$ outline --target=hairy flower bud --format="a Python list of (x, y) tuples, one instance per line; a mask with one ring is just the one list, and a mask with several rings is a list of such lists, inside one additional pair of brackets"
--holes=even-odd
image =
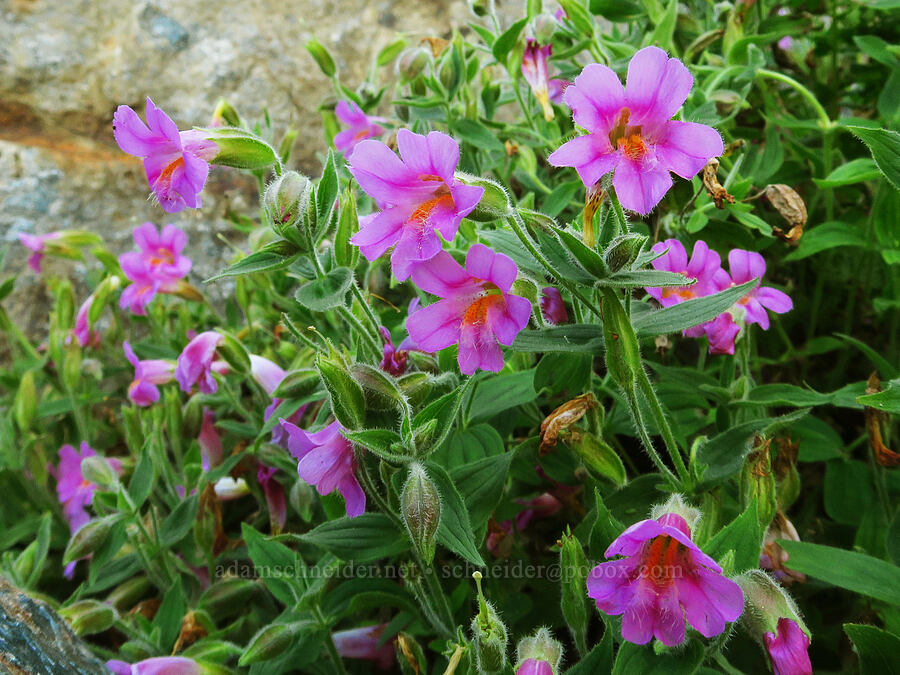
[(413, 80), (421, 74), (432, 59), (430, 51), (422, 46), (408, 48), (400, 54), (396, 66), (396, 73), (401, 84), (405, 84)]
[(560, 552), (561, 597), (561, 609), (566, 622), (572, 630), (576, 644), (581, 653), (587, 653), (586, 646), (586, 630), (591, 613), (589, 599), (585, 592), (588, 567), (588, 563), (581, 544), (575, 536), (569, 530), (563, 537)]
[(776, 499), (776, 488), (771, 459), (771, 440), (757, 437), (753, 451), (748, 455), (741, 473), (740, 484), (741, 502), (745, 509), (752, 503), (756, 504), (757, 517), (761, 528), (767, 527), (774, 517), (777, 508)]
[(254, 171), (268, 168), (279, 161), (275, 149), (267, 142), (250, 131), (234, 127), (215, 127), (198, 130), (204, 133), (204, 137), (215, 144), (218, 154), (209, 162), (212, 164)]
[(332, 347), (327, 355), (319, 354), (316, 359), (316, 367), (330, 398), (332, 410), (336, 418), (344, 428), (354, 430), (363, 428), (365, 420), (366, 400), (362, 386), (355, 380), (351, 374), (345, 359)]
[(93, 600), (85, 599), (76, 602), (59, 610), (59, 614), (68, 621), (75, 633), (80, 636), (88, 635), (103, 632), (112, 626), (115, 620), (115, 612), (109, 605)]
[(266, 189), (263, 199), (263, 203), (270, 225), (275, 232), (295, 245), (303, 247), (307, 245), (307, 239), (298, 229), (310, 198), (311, 186), (309, 179), (296, 171), (287, 171), (273, 181)]
[(97, 485), (101, 489), (108, 490), (114, 486), (118, 480), (115, 472), (106, 459), (98, 455), (93, 455), (82, 460), (81, 465), (81, 471), (84, 480)]
[(206, 611), (212, 616), (221, 617), (233, 616), (241, 613), (246, 607), (251, 598), (261, 589), (256, 582), (246, 579), (235, 577), (227, 577), (213, 583), (201, 596), (198, 605), (199, 609)]
[(64, 553), (63, 562), (67, 564), (86, 556), (95, 551), (105, 542), (113, 527), (121, 520), (122, 516), (117, 514), (87, 522), (73, 534)]
[(603, 254), (604, 261), (611, 272), (617, 272), (623, 269), (630, 268), (637, 258), (648, 239), (645, 235), (632, 233), (617, 237), (609, 244)]
[(654, 506), (651, 511), (651, 519), (657, 519), (667, 514), (675, 514), (683, 518), (690, 530), (692, 531), (696, 528), (702, 517), (701, 511), (687, 503), (682, 495), (676, 493), (671, 495), (666, 502)]
[(401, 495), (401, 512), (411, 539), (418, 550), (428, 564), (432, 561), (435, 553), (436, 537), (441, 515), (441, 499), (436, 485), (429, 477), (421, 463), (412, 463), (409, 467), (409, 473)]
[(244, 666), (270, 660), (278, 656), (288, 649), (296, 640), (299, 633), (308, 626), (310, 622), (295, 622), (286, 624), (272, 624), (260, 630), (250, 641), (239, 661), (238, 666)]
[(14, 417), (17, 425), (20, 431), (25, 432), (30, 426), (36, 414), (38, 398), (35, 383), (34, 370), (28, 370), (23, 375), (20, 381), (14, 400)]
[(512, 207), (506, 190), (496, 181), (463, 173), (457, 171), (456, 178), (467, 185), (481, 187), (484, 191), (482, 198), (473, 210), (467, 217), (478, 222), (489, 222), (512, 214)]
[(505, 669), (507, 665), (507, 657), (506, 652), (508, 641), (508, 636), (506, 627), (493, 607), (484, 597), (481, 587), (482, 574), (476, 571), (473, 576), (476, 582), (480, 609), (472, 621), (471, 628), (474, 640), (476, 661), (479, 675), (488, 675), (499, 672)]
[(542, 672), (535, 667), (531, 670), (523, 670), (523, 666), (530, 665), (537, 665), (532, 662), (546, 662), (549, 666), (551, 675), (556, 675), (559, 671), (559, 666), (562, 655), (562, 646), (560, 642), (554, 639), (547, 628), (542, 627), (531, 637), (522, 639), (517, 646), (517, 673)]

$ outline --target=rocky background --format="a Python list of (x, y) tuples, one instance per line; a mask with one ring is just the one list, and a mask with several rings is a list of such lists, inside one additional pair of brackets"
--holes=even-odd
[[(140, 161), (121, 153), (114, 141), (110, 122), (118, 104), (129, 104), (143, 116), (144, 98), (150, 96), (182, 129), (208, 124), (218, 98), (226, 97), (247, 120), (257, 120), (267, 109), (277, 134), (290, 125), (300, 130), (291, 162), (302, 171), (319, 174), (317, 155), (326, 148), (318, 106), (334, 101), (331, 85), (303, 46), (313, 35), (335, 55), (342, 83), (356, 88), (377, 51), (403, 34), (412, 44), (427, 36), (447, 36), (454, 27), (462, 27), (473, 17), (463, 0), (220, 0), (214, 3), (197, 0), (0, 0), (0, 252), (7, 247), (5, 264), (0, 263), (0, 279), (19, 273), (14, 293), (3, 305), (29, 336), (40, 337), (46, 329), (47, 290), (44, 281), (25, 267), (26, 254), (16, 241), (18, 232), (41, 233), (73, 227), (98, 231), (116, 254), (131, 247), (130, 229), (143, 222), (175, 223), (189, 231), (189, 253), (196, 263), (191, 278), (196, 285), (222, 267), (232, 253), (217, 236), (240, 242), (241, 235), (223, 218), (229, 207), (246, 214), (256, 211), (255, 183), (232, 170), (214, 169), (204, 194), (204, 208), (168, 215), (146, 199), (149, 192)], [(82, 281), (93, 260), (85, 263), (45, 259), (45, 271)], [(380, 75), (390, 77), (390, 66)]]

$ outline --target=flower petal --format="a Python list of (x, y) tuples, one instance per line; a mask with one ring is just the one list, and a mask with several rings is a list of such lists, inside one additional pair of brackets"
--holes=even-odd
[(359, 218), (360, 230), (351, 237), (350, 242), (360, 248), (360, 252), (370, 261), (374, 261), (380, 257), (399, 240), (402, 228), (409, 215), (408, 209), (401, 207), (390, 207), (378, 213)]
[(463, 323), (460, 332), (458, 358), (458, 363), (461, 373), (471, 376), (478, 368), (491, 372), (500, 372), (504, 366), (502, 351), (489, 327), (485, 324), (469, 324)]
[(509, 291), (516, 278), (518, 272), (516, 264), (507, 255), (495, 252), (481, 243), (470, 246), (466, 258), (466, 271), (473, 277), (492, 283), (505, 293)]
[(738, 249), (733, 249), (728, 253), (729, 269), (734, 283), (738, 285), (742, 284), (755, 278), (760, 279), (764, 276), (766, 269), (765, 259), (759, 253)]
[(514, 295), (505, 295), (505, 304), (495, 304), (488, 307), (488, 322), (499, 343), (508, 346), (512, 344), (520, 331), (527, 327), (531, 314), (531, 302), (525, 298)]
[(706, 125), (691, 122), (669, 121), (665, 125), (662, 138), (655, 145), (658, 158), (669, 170), (686, 179), (692, 178), (704, 167), (709, 159), (720, 156), (724, 150), (722, 138), (716, 130)]
[(447, 298), (464, 293), (476, 293), (478, 289), (471, 275), (446, 251), (442, 251), (425, 263), (415, 266), (411, 274), (412, 281), (416, 286), (425, 291), (443, 298)]
[(575, 168), (586, 187), (590, 187), (604, 175), (615, 168), (620, 160), (619, 155), (614, 152), (607, 137), (596, 134), (589, 134), (572, 139), (561, 146), (548, 157), (547, 161), (553, 166), (561, 167), (570, 166)]
[(649, 162), (641, 164), (624, 159), (617, 163), (614, 175), (613, 184), (623, 207), (642, 215), (648, 214), (659, 202), (673, 184), (669, 172), (661, 162), (651, 166)]
[(573, 110), (573, 118), (576, 124), (595, 134), (607, 136), (614, 125), (625, 103), (625, 92), (618, 75), (607, 66), (599, 64), (590, 64), (585, 67), (580, 75), (576, 77), (574, 83), (566, 88), (563, 97), (564, 102)]
[(761, 305), (769, 310), (779, 314), (785, 313), (793, 309), (793, 304), (792, 300), (786, 293), (771, 287), (762, 287), (756, 290), (755, 296)]
[(634, 56), (629, 64), (625, 90), (626, 105), (631, 112), (630, 124), (635, 126), (650, 124), (661, 124), (671, 119), (685, 101), (693, 85), (693, 78), (682, 62), (675, 58), (671, 58), (660, 48), (651, 46), (640, 50)]
[(416, 173), (405, 165), (396, 154), (383, 143), (375, 140), (364, 140), (357, 144), (348, 160), (349, 170), (364, 191), (372, 197), (383, 208), (388, 205), (415, 203), (422, 200), (424, 195), (423, 188), (434, 189), (423, 186)]
[(406, 326), (411, 338), (418, 349), (427, 352), (436, 352), (459, 342), (462, 319), (465, 311), (465, 305), (454, 299), (445, 299), (421, 309), (408, 317)]

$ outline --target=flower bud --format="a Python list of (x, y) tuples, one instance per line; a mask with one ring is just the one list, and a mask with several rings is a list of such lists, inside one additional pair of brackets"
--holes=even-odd
[(551, 231), (557, 223), (553, 218), (545, 214), (525, 208), (519, 208), (519, 213), (528, 228), (537, 231)]
[(237, 615), (245, 610), (250, 599), (258, 592), (260, 587), (256, 582), (246, 579), (235, 577), (226, 577), (215, 582), (202, 594), (197, 607), (213, 616), (220, 618)]
[(118, 611), (127, 611), (132, 607), (152, 589), (153, 585), (146, 576), (140, 575), (124, 581), (111, 591), (107, 597), (105, 602), (111, 605)]
[(357, 363), (349, 369), (354, 378), (362, 387), (365, 397), (366, 409), (377, 410), (391, 410), (405, 405), (405, 401), (402, 393), (391, 376), (380, 369), (370, 365)]
[(562, 644), (553, 638), (548, 630), (542, 627), (531, 637), (521, 640), (517, 647), (517, 675), (526, 675), (539, 674), (556, 675), (559, 671), (559, 666), (562, 655)]
[(777, 675), (809, 675), (812, 671), (807, 651), (811, 640), (810, 632), (800, 617), (793, 601), (783, 588), (765, 573), (759, 570), (751, 570), (735, 579), (745, 595), (745, 609), (741, 621), (751, 635), (762, 644)]
[(81, 463), (81, 472), (84, 479), (85, 480), (96, 485), (101, 489), (108, 490), (114, 487), (118, 480), (115, 472), (106, 459), (98, 455), (84, 458)]
[(552, 40), (553, 36), (557, 29), (559, 24), (554, 15), (546, 12), (535, 16), (532, 22), (532, 30), (535, 40), (540, 44), (549, 44)]
[(115, 620), (115, 612), (109, 605), (94, 600), (81, 600), (59, 610), (59, 614), (68, 621), (75, 633), (80, 636), (88, 635), (102, 632), (110, 628)]
[(218, 154), (211, 160), (211, 164), (253, 171), (265, 169), (278, 162), (277, 154), (274, 148), (267, 142), (251, 132), (244, 129), (233, 127), (216, 127), (198, 130), (205, 132), (205, 138), (216, 143)]
[(62, 379), (64, 386), (73, 391), (76, 389), (81, 378), (82, 355), (82, 351), (77, 341), (73, 340), (68, 344), (64, 346), (63, 353)]
[(307, 626), (309, 622), (296, 622), (287, 624), (274, 624), (267, 626), (258, 632), (250, 641), (237, 665), (244, 666), (270, 660), (280, 655), (296, 642), (298, 634)]
[(296, 171), (287, 171), (268, 185), (263, 198), (263, 205), (272, 229), (282, 237), (299, 246), (303, 246), (307, 243), (305, 238), (298, 230), (298, 224), (301, 222), (310, 197), (311, 187), (309, 179)]
[(236, 110), (224, 99), (220, 99), (215, 109), (210, 122), (210, 127), (219, 127), (223, 126), (232, 127), (241, 127), (242, 125), (240, 117)]
[(431, 60), (431, 56), (430, 51), (421, 46), (406, 49), (402, 52), (396, 64), (396, 73), (401, 84), (405, 84), (413, 80), (423, 72)]
[(697, 525), (701, 519), (702, 515), (700, 510), (686, 502), (681, 494), (676, 493), (671, 495), (665, 503), (656, 505), (652, 508), (650, 518), (656, 520), (668, 514), (674, 514), (679, 516), (684, 519), (691, 531), (695, 530)]
[(227, 362), (233, 372), (239, 375), (245, 375), (250, 373), (251, 368), (251, 364), (248, 351), (238, 339), (229, 333), (219, 330), (218, 332), (222, 338), (217, 347), (217, 351), (223, 360)]
[(468, 0), (469, 7), (473, 14), (478, 17), (485, 17), (489, 12), (489, 4), (487, 0)]
[(473, 575), (477, 585), (480, 610), (472, 620), (471, 628), (474, 639), (476, 662), (479, 675), (487, 675), (500, 672), (507, 667), (507, 659), (506, 652), (508, 641), (507, 630), (493, 606), (485, 600), (481, 587), (482, 574), (476, 571)]
[(304, 521), (308, 523), (312, 520), (314, 508), (317, 501), (316, 494), (314, 488), (303, 480), (298, 480), (294, 482), (289, 493), (289, 501), (291, 505)]
[(560, 551), (561, 604), (562, 613), (568, 625), (572, 630), (580, 653), (586, 653), (586, 632), (589, 619), (591, 615), (590, 603), (585, 591), (587, 580), (588, 563), (581, 544), (575, 536), (569, 531), (563, 536)]
[(320, 43), (314, 37), (305, 44), (307, 50), (315, 60), (323, 74), (329, 78), (335, 77), (336, 69), (336, 65), (329, 51)]
[(63, 563), (67, 564), (84, 557), (97, 550), (106, 540), (112, 529), (123, 517), (119, 514), (115, 514), (87, 522), (72, 535), (63, 556)]
[(434, 557), (437, 532), (441, 515), (441, 499), (436, 485), (429, 477), (420, 463), (410, 463), (409, 473), (401, 494), (401, 512), (411, 539), (426, 562), (430, 564)]
[(640, 369), (642, 369), (639, 345), (629, 318), (616, 292), (609, 288), (602, 289), (603, 299), (601, 307), (607, 369), (613, 380), (628, 393), (632, 390)]
[(37, 408), (37, 395), (35, 381), (34, 370), (27, 370), (20, 380), (13, 404), (15, 421), (21, 432), (27, 431), (35, 417)]
[(400, 632), (397, 636), (394, 645), (396, 656), (402, 675), (416, 675), (427, 672), (427, 662), (422, 648), (414, 638), (406, 633)]
[(472, 220), (479, 222), (490, 222), (497, 219), (506, 217), (512, 213), (512, 208), (507, 191), (496, 181), (459, 172), (455, 177), (466, 185), (484, 188), (484, 193), (481, 199), (474, 209), (467, 217)]
[(740, 484), (741, 503), (745, 509), (752, 503), (756, 504), (757, 517), (761, 528), (765, 528), (773, 519), (777, 507), (776, 502), (776, 489), (770, 454), (771, 440), (757, 437), (754, 449), (747, 457), (741, 473)]
[(289, 399), (299, 399), (308, 396), (316, 391), (320, 384), (320, 380), (317, 371), (312, 368), (302, 368), (296, 370), (288, 371), (284, 377), (272, 393), (272, 398)]
[(630, 268), (637, 258), (648, 239), (645, 235), (632, 233), (617, 237), (611, 242), (603, 253), (604, 261), (612, 273), (625, 269)]
[(347, 429), (354, 430), (363, 428), (365, 420), (366, 400), (362, 386), (352, 376), (345, 360), (332, 346), (327, 355), (319, 354), (316, 359), (316, 368), (328, 393), (331, 404), (332, 411), (341, 425)]

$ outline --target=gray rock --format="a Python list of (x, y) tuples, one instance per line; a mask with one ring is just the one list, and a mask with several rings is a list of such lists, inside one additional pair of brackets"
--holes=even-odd
[(93, 656), (87, 647), (73, 632), (67, 623), (47, 604), (24, 594), (0, 576), (0, 671), (13, 675), (108, 675), (110, 671), (103, 662)]

